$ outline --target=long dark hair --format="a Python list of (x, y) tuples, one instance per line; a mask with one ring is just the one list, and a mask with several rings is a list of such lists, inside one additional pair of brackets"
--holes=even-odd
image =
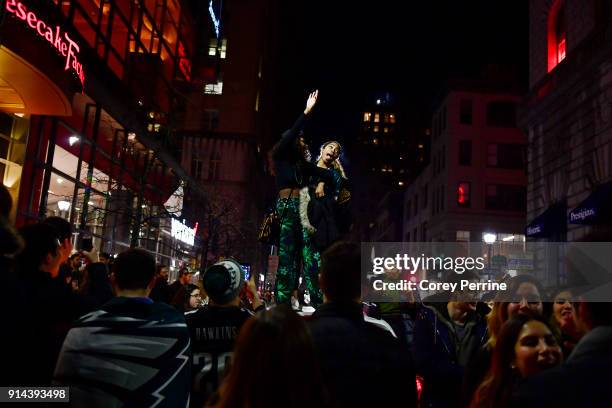
[[(500, 291), (497, 296), (492, 310), (487, 317), (488, 324), (489, 338), (487, 346), (490, 350), (494, 347), (502, 327), (508, 319), (508, 304), (512, 302), (522, 283), (532, 283), (537, 289), (542, 299), (545, 297), (545, 290), (540, 281), (535, 276), (528, 274), (522, 274), (513, 277), (507, 281), (508, 290), (504, 291)], [(548, 317), (552, 308), (550, 304), (543, 302), (543, 316)]]
[(189, 311), (191, 308), (189, 304), (191, 293), (195, 290), (200, 288), (196, 285), (190, 284), (186, 284), (181, 287), (177, 292), (174, 297), (171, 301), (172, 306), (174, 306), (178, 311), (184, 312)]
[(469, 408), (503, 408), (507, 406), (514, 384), (521, 376), (512, 366), (515, 356), (515, 346), (521, 331), (525, 324), (531, 321), (537, 321), (547, 326), (552, 331), (550, 324), (544, 317), (537, 315), (517, 315), (503, 324), (492, 355), (491, 365), (487, 374), (475, 393)]
[[(265, 408), (278, 405), (280, 400), (285, 408), (308, 408), (326, 406), (327, 401), (314, 348), (310, 334), (304, 321), (286, 305), (280, 305), (251, 317), (241, 329), (236, 343), (234, 356), (229, 374), (219, 389), (219, 399), (213, 407), (218, 408), (247, 407), (252, 408)], [(275, 387), (272, 391), (269, 387), (270, 383)]]

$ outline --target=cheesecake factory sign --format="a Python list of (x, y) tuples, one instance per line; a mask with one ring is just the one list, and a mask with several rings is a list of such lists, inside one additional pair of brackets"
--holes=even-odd
[(6, 12), (13, 15), (18, 19), (23, 21), (26, 26), (36, 33), (39, 37), (43, 38), (64, 58), (65, 62), (64, 71), (73, 70), (78, 77), (84, 90), (85, 75), (82, 63), (80, 63), (78, 54), (80, 49), (77, 43), (70, 38), (67, 32), (63, 32), (58, 25), (52, 26), (48, 25), (44, 20), (40, 18), (33, 12), (29, 10), (23, 3), (16, 0), (6, 0)]

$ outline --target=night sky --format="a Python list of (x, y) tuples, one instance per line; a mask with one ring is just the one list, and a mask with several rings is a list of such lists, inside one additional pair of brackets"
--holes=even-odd
[(278, 78), (279, 94), (284, 103), (279, 114), (279, 120), (285, 127), (289, 126), (302, 107), (307, 92), (315, 88), (320, 88), (320, 100), (308, 129), (316, 139), (338, 139), (348, 144), (354, 139), (358, 129), (361, 112), (379, 93), (391, 92), (404, 122), (409, 121), (417, 126), (428, 126), (431, 112), (444, 87), (444, 81), (451, 78), (471, 78), (479, 75), (488, 64), (504, 64), (516, 72), (525, 87), (527, 79), (528, 37), (528, 0), (464, 0), (454, 1), (432, 0), (423, 1), (379, 0), (372, 2), (356, 2), (311, 0), (282, 2), (283, 14), (281, 47), (284, 57), (279, 68), (283, 74)]

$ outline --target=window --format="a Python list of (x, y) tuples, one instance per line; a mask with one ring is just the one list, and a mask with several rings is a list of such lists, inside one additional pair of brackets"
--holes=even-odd
[(203, 128), (206, 130), (214, 130), (218, 128), (219, 122), (219, 112), (218, 110), (206, 109), (203, 114)]
[(486, 189), (486, 195), (485, 208), (493, 210), (522, 211), (526, 210), (526, 189), (524, 186), (508, 185), (497, 185), (489, 184)]
[(423, 209), (427, 208), (428, 202), (428, 187), (427, 185), (423, 187), (421, 195), (422, 195), (422, 207)]
[(221, 155), (220, 152), (216, 151), (214, 152), (213, 152), (210, 159), (208, 179), (211, 180), (219, 180), (220, 176)]
[(459, 119), (461, 124), (471, 125), (472, 123), (472, 100), (468, 99), (461, 99), (460, 102), (460, 117)]
[(470, 231), (467, 231), (460, 230), (456, 231), (456, 241), (459, 242), (469, 242), (470, 240)]
[(489, 144), (487, 147), (487, 165), (490, 167), (494, 167), (506, 169), (526, 169), (526, 149), (524, 145), (514, 144)]
[(380, 115), (379, 113), (375, 113), (374, 116), (374, 121), (375, 123), (379, 123), (380, 121)]
[(223, 92), (223, 83), (224, 82), (220, 81), (215, 84), (206, 84), (205, 86), (204, 93), (210, 95), (221, 95)]
[(486, 114), (487, 126), (498, 127), (516, 127), (516, 105), (514, 102), (502, 101), (497, 102), (491, 102), (487, 105)]
[(198, 159), (194, 158), (193, 160), (192, 158), (191, 169), (191, 174), (196, 180), (200, 180), (202, 177), (202, 161)]
[(547, 63), (548, 72), (552, 71), (559, 63), (565, 59), (567, 47), (567, 21), (564, 0), (555, 0), (552, 5), (549, 12), (547, 24), (548, 64)]
[(383, 126), (383, 133), (387, 134), (389, 132), (389, 128), (385, 126), (384, 128)]
[(384, 123), (389, 123), (390, 121), (390, 117), (388, 113), (385, 113), (384, 116), (384, 120), (383, 118)]
[(396, 122), (396, 118), (394, 114), (390, 114), (389, 117), (389, 121), (392, 125), (393, 124)]
[(222, 39), (219, 44), (219, 41), (215, 38), (211, 38), (209, 44), (208, 55), (213, 57), (217, 55), (217, 51), (219, 51), (219, 55), (221, 59), (226, 59), (227, 39)]
[(469, 208), (471, 203), (470, 204), (471, 194), (471, 182), (459, 182), (457, 189), (457, 197), (456, 202), (459, 207)]
[(379, 125), (374, 125), (373, 130), (373, 132), (378, 133), (379, 131)]
[(364, 122), (370, 122), (371, 120), (371, 116), (372, 118), (371, 112), (364, 112), (363, 121)]
[(472, 148), (472, 142), (469, 140), (460, 140), (459, 143), (459, 165), (466, 166), (471, 166)]

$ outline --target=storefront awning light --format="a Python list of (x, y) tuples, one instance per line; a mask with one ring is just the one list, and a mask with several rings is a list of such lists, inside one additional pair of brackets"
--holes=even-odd
[(81, 139), (77, 136), (73, 135), (74, 136), (70, 136), (68, 140), (69, 141), (69, 145), (72, 146), (80, 140)]

